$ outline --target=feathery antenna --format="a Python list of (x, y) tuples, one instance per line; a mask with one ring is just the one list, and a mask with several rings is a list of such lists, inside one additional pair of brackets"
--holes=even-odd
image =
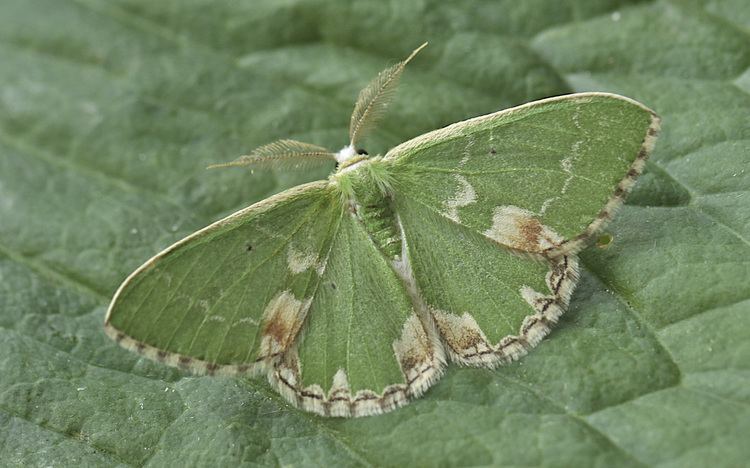
[(243, 166), (253, 166), (259, 169), (281, 168), (296, 169), (304, 168), (330, 161), (335, 161), (335, 154), (322, 147), (289, 139), (282, 139), (262, 146), (254, 150), (250, 154), (241, 156), (232, 162), (209, 165), (209, 169), (224, 167)]
[(350, 145), (353, 149), (356, 144), (366, 133), (372, 129), (379, 118), (383, 115), (395, 93), (400, 77), (405, 67), (415, 55), (427, 45), (426, 41), (411, 53), (406, 59), (380, 72), (359, 94), (350, 122)]

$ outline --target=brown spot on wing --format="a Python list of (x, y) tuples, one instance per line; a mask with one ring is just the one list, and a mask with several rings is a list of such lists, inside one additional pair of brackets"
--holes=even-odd
[(517, 240), (518, 244), (523, 250), (532, 251), (538, 250), (539, 246), (539, 239), (542, 232), (542, 225), (536, 218), (524, 217), (518, 217), (515, 221), (518, 227), (519, 236)]
[(304, 320), (310, 301), (301, 301), (295, 298), (291, 291), (283, 291), (274, 297), (266, 307), (263, 316), (263, 325), (261, 331), (262, 340), (259, 359), (268, 358), (284, 351), (291, 345)]
[(393, 348), (407, 382), (409, 384), (416, 380), (425, 372), (429, 369), (437, 372), (434, 353), (428, 336), (422, 324), (416, 315), (411, 315), (404, 324), (401, 337), (393, 343)]
[(472, 316), (466, 313), (460, 316), (447, 312), (438, 311), (434, 310), (433, 314), (435, 321), (444, 341), (456, 355), (465, 358), (468, 356), (479, 356), (488, 351), (492, 352), (485, 336)]
[(534, 213), (517, 206), (497, 206), (493, 212), (492, 225), (483, 235), (503, 245), (525, 252), (542, 252), (546, 249), (558, 245), (564, 240), (550, 228), (541, 223)]
[(294, 323), (286, 318), (280, 313), (275, 313), (265, 324), (262, 333), (264, 336), (268, 336), (284, 346), (289, 341), (292, 329), (294, 328)]

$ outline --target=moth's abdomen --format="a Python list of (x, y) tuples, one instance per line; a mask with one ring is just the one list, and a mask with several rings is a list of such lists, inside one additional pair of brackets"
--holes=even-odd
[(388, 198), (381, 196), (366, 200), (359, 200), (362, 202), (358, 209), (357, 215), (364, 225), (370, 236), (380, 251), (390, 260), (401, 253), (401, 242), (396, 219)]
[(382, 181), (373, 176), (373, 171), (364, 170), (357, 173), (353, 178), (353, 186), (355, 215), (363, 225), (371, 239), (386, 258), (392, 259), (401, 253), (401, 236), (390, 198), (384, 193)]

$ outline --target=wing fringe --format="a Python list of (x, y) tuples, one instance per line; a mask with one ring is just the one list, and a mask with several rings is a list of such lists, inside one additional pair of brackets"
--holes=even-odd
[(660, 130), (661, 118), (652, 112), (651, 121), (638, 153), (624, 178), (619, 182), (609, 200), (600, 211), (597, 216), (582, 233), (542, 252), (546, 258), (560, 258), (566, 255), (576, 254), (589, 245), (592, 241), (612, 220), (625, 201), (645, 167), (647, 161), (653, 149)]

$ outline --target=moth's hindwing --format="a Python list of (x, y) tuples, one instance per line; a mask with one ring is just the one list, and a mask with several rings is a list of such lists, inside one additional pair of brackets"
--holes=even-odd
[(491, 367), (519, 358), (549, 333), (551, 327), (564, 312), (578, 277), (578, 260), (574, 254), (567, 254), (559, 258), (541, 261), (513, 253), (480, 234), (467, 229), (419, 204), (404, 202), (397, 204), (414, 276), (451, 359), (459, 364)]
[(290, 347), (303, 323), (313, 295), (321, 280), (334, 229), (341, 215), (327, 182), (316, 182), (288, 190), (234, 214), (184, 239), (153, 258), (133, 273), (118, 290), (108, 312), (105, 326), (108, 334), (123, 346), (157, 360), (198, 373), (241, 374), (263, 370)]
[(437, 334), (423, 323), (423, 318), (410, 300), (407, 290), (357, 219), (347, 212), (336, 231), (326, 269), (309, 307), (308, 320), (297, 346), (286, 353), (271, 375), (271, 381), (288, 400), (309, 411), (332, 416), (360, 416), (380, 413), (405, 404), (410, 397), (418, 396), (440, 376), (444, 362)]
[(391, 162), (394, 202), (400, 219), (417, 284), (433, 316), (451, 359), (463, 364), (491, 366), (517, 358), (549, 332), (550, 327), (565, 310), (578, 278), (578, 251), (609, 221), (642, 171), (658, 130), (659, 120), (650, 110), (627, 98), (599, 93), (587, 93), (554, 98), (458, 123), (407, 142), (390, 151), (383, 160)]

